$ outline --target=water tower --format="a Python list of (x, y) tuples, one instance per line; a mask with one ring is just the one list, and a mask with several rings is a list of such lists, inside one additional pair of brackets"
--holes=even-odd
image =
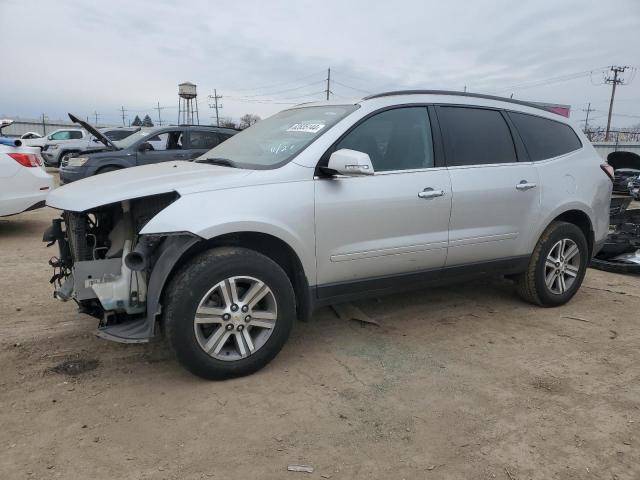
[(197, 89), (196, 85), (190, 82), (186, 82), (179, 84), (179, 116), (178, 123), (191, 125), (195, 124), (199, 124), (199, 120), (197, 100)]

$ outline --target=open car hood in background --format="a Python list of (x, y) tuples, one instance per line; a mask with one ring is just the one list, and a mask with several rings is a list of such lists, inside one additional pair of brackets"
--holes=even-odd
[(108, 148), (114, 150), (119, 150), (119, 148), (107, 137), (94, 127), (88, 123), (80, 119), (74, 115), (70, 113), (68, 113), (69, 118), (75, 123), (80, 125)]
[(612, 166), (614, 170), (623, 169), (631, 169), (640, 170), (640, 155), (631, 152), (619, 151), (610, 153), (607, 157), (608, 164)]

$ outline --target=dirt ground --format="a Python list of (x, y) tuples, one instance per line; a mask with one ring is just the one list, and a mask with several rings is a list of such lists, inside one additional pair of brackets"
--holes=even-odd
[[(498, 279), (410, 293), (357, 304), (380, 323), (379, 327), (338, 320), (329, 308), (319, 311), (309, 323), (298, 323), (285, 349), (267, 368), (250, 377), (223, 382), (207, 382), (190, 375), (175, 362), (161, 340), (148, 345), (121, 345), (94, 337), (95, 320), (77, 313), (73, 303), (61, 303), (51, 297), (49, 257), (56, 253), (41, 243), (41, 235), (56, 211), (44, 209), (0, 220), (0, 479), (288, 479), (636, 479), (640, 479), (640, 278), (589, 271), (582, 289), (569, 305), (554, 309), (540, 309), (519, 301), (510, 282)], [(290, 463), (314, 466), (313, 474), (286, 471)]]

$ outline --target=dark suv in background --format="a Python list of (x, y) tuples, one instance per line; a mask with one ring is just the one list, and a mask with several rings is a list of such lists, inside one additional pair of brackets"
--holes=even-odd
[(234, 129), (218, 127), (194, 125), (186, 126), (185, 125), (149, 128), (143, 128), (120, 141), (113, 141), (89, 124), (70, 114), (70, 118), (81, 125), (102, 143), (103, 147), (85, 151), (79, 154), (64, 157), (60, 167), (60, 183), (67, 183), (98, 174), (125, 168), (176, 160), (193, 160), (237, 133)]

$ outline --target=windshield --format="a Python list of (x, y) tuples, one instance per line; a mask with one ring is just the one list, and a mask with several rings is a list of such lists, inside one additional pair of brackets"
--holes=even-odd
[(150, 136), (154, 132), (160, 129), (153, 129), (149, 128), (147, 129), (142, 129), (133, 133), (122, 140), (114, 141), (117, 147), (124, 149), (130, 147), (138, 141), (145, 138)]
[(303, 150), (322, 134), (347, 115), (356, 109), (357, 105), (340, 105), (336, 106), (328, 106), (306, 107), (286, 110), (264, 120), (260, 121), (243, 131), (220, 144), (200, 157), (197, 161), (203, 161), (207, 159), (222, 159), (231, 161), (236, 166), (240, 168), (261, 169), (276, 168), (286, 163)]

